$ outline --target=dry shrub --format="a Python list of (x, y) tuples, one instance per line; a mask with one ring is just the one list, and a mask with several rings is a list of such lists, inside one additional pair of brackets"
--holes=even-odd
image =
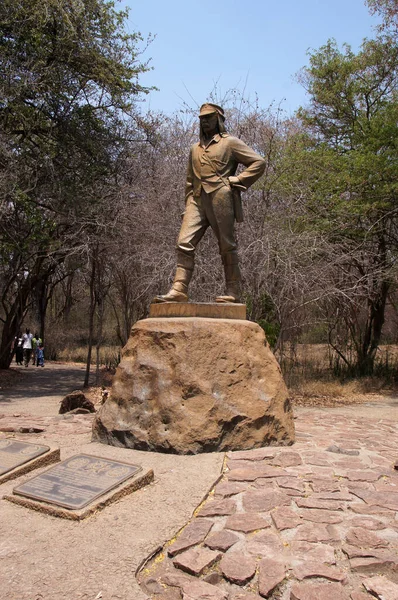
[(343, 383), (336, 380), (323, 381), (321, 380), (315, 380), (313, 381), (308, 381), (300, 383), (297, 388), (290, 390), (294, 393), (305, 398), (347, 398), (359, 394), (363, 394), (359, 380), (354, 380)]
[(351, 380), (343, 383), (337, 380), (330, 380), (328, 381), (312, 381), (304, 382), (296, 388), (289, 388), (290, 396), (295, 406), (312, 407), (333, 407), (344, 406), (352, 404), (362, 404), (370, 401), (374, 402), (379, 400), (383, 397), (380, 393), (376, 393), (376, 387), (364, 390), (363, 381), (359, 380)]
[(363, 394), (370, 394), (374, 393), (381, 394), (390, 394), (396, 391), (397, 386), (393, 384), (389, 381), (382, 377), (372, 376), (374, 377), (368, 376), (369, 377), (364, 377), (358, 380), (357, 381), (359, 392)]
[(296, 405), (307, 406), (334, 406), (374, 401), (385, 395), (390, 395), (398, 391), (398, 346), (381, 346), (376, 358), (374, 375), (366, 377), (356, 378), (343, 377), (333, 373), (331, 366), (331, 349), (325, 344), (298, 344), (282, 357), (281, 366), (293, 401)]
[[(82, 363), (86, 363), (88, 350), (87, 346), (81, 346), (77, 347), (69, 347), (64, 349), (59, 352), (58, 359), (60, 361)], [(102, 346), (100, 349), (100, 364), (106, 366), (111, 369), (115, 369), (120, 359), (120, 346)], [(94, 366), (96, 362), (96, 353), (95, 348), (93, 348), (91, 362)]]

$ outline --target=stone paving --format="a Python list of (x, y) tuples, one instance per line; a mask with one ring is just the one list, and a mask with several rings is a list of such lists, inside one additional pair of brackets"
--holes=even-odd
[(398, 424), (394, 421), (353, 418), (327, 411), (304, 412), (296, 422), (296, 443), (291, 447), (271, 447), (227, 454), (223, 475), (204, 502), (199, 506), (187, 526), (142, 568), (138, 576), (143, 590), (154, 600), (255, 600), (263, 598), (288, 600), (398, 600), (398, 471), (393, 468), (398, 456)]

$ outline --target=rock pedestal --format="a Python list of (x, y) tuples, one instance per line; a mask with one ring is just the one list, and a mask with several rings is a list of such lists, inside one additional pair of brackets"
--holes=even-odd
[(266, 341), (263, 330), (256, 324), (245, 320), (210, 318), (185, 317), (181, 318), (149, 318), (138, 322), (134, 325), (117, 371), (111, 393), (98, 413), (93, 426), (93, 439), (111, 445), (146, 450), (182, 454), (193, 454), (204, 452), (250, 449), (270, 445), (288, 445), (294, 442), (294, 424), (291, 406), (279, 366)]

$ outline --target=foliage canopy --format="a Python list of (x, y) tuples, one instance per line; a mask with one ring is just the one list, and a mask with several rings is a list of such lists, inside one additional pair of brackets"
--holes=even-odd
[(148, 69), (148, 65), (139, 60), (141, 37), (139, 33), (128, 34), (125, 28), (127, 11), (115, 11), (114, 3), (100, 0), (5, 0), (0, 4), (0, 68), (3, 75), (0, 85), (0, 163), (3, 171), (0, 183), (1, 235), (0, 262), (3, 335), (0, 353), (0, 365), (7, 366), (10, 345), (39, 281), (43, 284), (77, 247), (85, 246), (85, 235), (93, 235), (97, 227), (103, 201), (111, 192), (111, 183), (116, 174), (119, 159), (137, 128), (134, 121), (136, 100), (148, 90), (139, 85), (139, 75)]

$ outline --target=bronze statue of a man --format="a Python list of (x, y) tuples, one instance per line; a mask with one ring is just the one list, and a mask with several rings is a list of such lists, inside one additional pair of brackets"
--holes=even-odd
[[(265, 160), (240, 140), (226, 133), (224, 110), (215, 104), (205, 102), (200, 109), (200, 141), (191, 147), (188, 165), (186, 188), (186, 207), (177, 244), (177, 269), (173, 284), (169, 292), (155, 298), (153, 302), (188, 302), (188, 287), (193, 273), (195, 249), (210, 224), (217, 238), (226, 280), (226, 294), (216, 298), (216, 302), (240, 302), (241, 280), (237, 251), (237, 245), (234, 228), (234, 221), (243, 221), (240, 191), (248, 189), (265, 171)], [(234, 175), (239, 163), (246, 167), (238, 176)]]

